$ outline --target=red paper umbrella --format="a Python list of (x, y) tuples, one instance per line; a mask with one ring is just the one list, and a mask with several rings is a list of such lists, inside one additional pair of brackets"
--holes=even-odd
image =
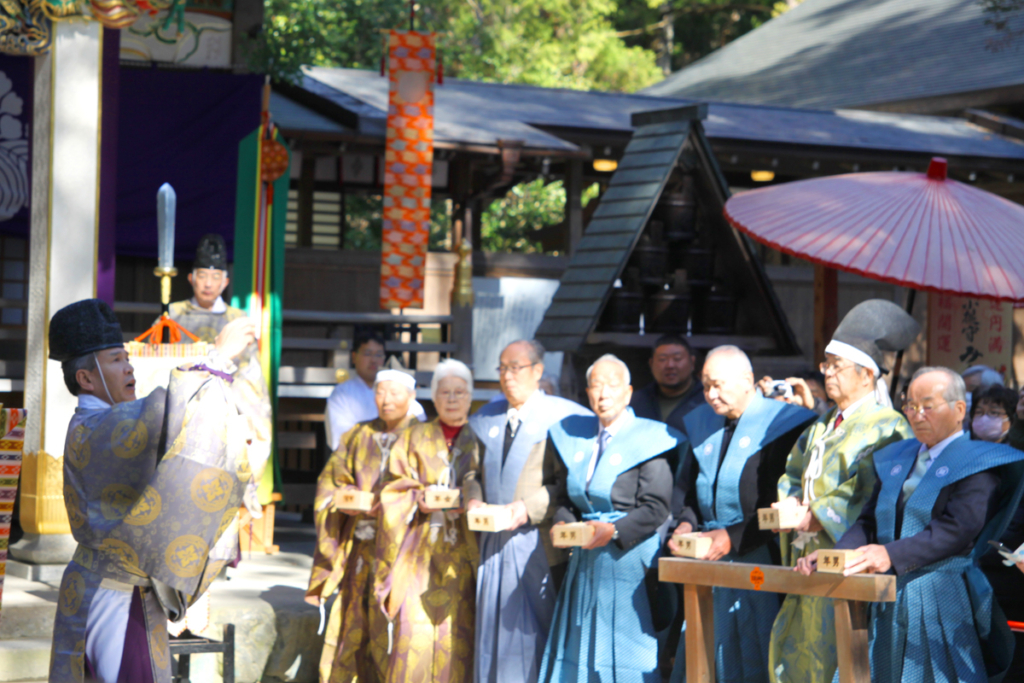
[(773, 248), (820, 264), (910, 288), (999, 300), (1024, 301), (1024, 207), (976, 188), (946, 178), (946, 159), (934, 158), (927, 173), (889, 172), (860, 173), (811, 179), (745, 192), (730, 198), (725, 207), (726, 218), (737, 228)]

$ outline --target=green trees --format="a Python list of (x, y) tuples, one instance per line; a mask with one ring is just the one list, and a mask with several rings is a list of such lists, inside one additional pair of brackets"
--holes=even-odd
[[(418, 9), (416, 28), (436, 31), (446, 75), (477, 80), (526, 83), (550, 87), (634, 91), (660, 79), (653, 52), (640, 46), (627, 46), (609, 18), (618, 8), (614, 0), (433, 0)], [(266, 0), (264, 32), (249, 42), (251, 67), (280, 79), (295, 79), (303, 64), (378, 69), (383, 49), (381, 30), (408, 25), (409, 3), (398, 0)]]

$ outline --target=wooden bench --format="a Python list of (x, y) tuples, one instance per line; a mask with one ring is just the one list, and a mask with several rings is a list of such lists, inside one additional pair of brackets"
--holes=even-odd
[(815, 573), (805, 576), (785, 567), (662, 557), (659, 561), (659, 580), (684, 585), (686, 633), (686, 673), (688, 683), (716, 683), (715, 655), (713, 587), (754, 590), (828, 598), (834, 600), (839, 679), (841, 683), (871, 683), (868, 650), (867, 602), (895, 602), (897, 577), (890, 575), (876, 575), (864, 574), (845, 577), (841, 574)]

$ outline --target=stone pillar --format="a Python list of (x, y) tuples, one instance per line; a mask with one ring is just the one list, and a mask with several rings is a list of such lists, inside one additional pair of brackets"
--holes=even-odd
[(57, 310), (77, 300), (96, 296), (100, 196), (101, 110), (103, 38), (101, 24), (92, 21), (68, 20), (55, 22), (52, 52), (36, 58), (34, 87), (32, 185), (29, 294), (25, 398), (28, 414), (19, 513), (25, 537), (11, 548), (13, 558), (36, 564), (67, 563), (75, 547), (63, 501), (63, 448), (67, 427), (77, 402), (64, 385), (60, 364), (48, 359), (48, 322)]

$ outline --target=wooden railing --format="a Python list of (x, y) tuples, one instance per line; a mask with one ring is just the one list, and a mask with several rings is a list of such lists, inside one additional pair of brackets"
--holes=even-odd
[(815, 573), (805, 576), (785, 567), (662, 557), (659, 561), (659, 577), (661, 581), (684, 584), (686, 630), (686, 673), (688, 683), (716, 683), (715, 658), (713, 587), (720, 587), (812, 596), (833, 599), (835, 603), (836, 640), (840, 683), (870, 683), (870, 669), (868, 655), (867, 602), (895, 602), (896, 577), (891, 575), (857, 575), (845, 577), (841, 574)]

